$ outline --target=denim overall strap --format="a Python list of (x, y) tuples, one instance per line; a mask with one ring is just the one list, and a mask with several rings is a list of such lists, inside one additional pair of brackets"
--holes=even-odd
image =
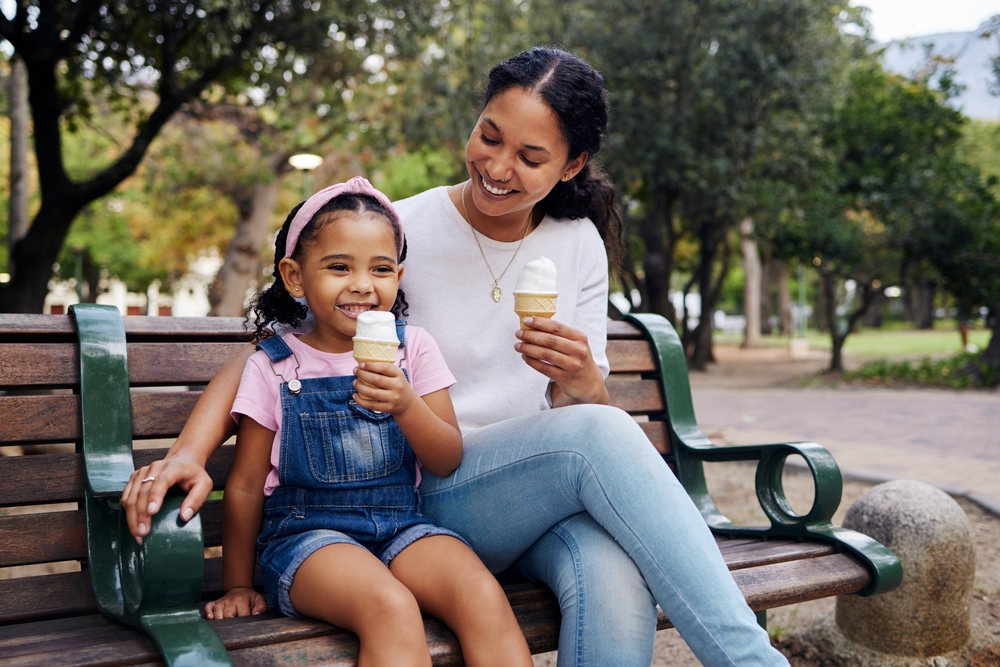
[(397, 337), (399, 341), (399, 347), (402, 348), (405, 346), (405, 332), (407, 324), (405, 320), (396, 320), (395, 323)]
[(267, 355), (272, 363), (275, 363), (293, 355), (293, 351), (280, 336), (275, 335), (261, 341), (256, 345), (256, 349), (264, 351)]

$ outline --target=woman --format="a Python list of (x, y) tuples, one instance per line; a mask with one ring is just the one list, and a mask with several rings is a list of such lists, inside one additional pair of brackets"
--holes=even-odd
[[(420, 486), (424, 512), (436, 523), (462, 534), (493, 572), (511, 566), (553, 588), (562, 608), (559, 665), (644, 666), (651, 662), (658, 602), (704, 665), (788, 665), (772, 646), (736, 587), (699, 512), (631, 417), (605, 404), (607, 256), (617, 263), (622, 248), (622, 221), (614, 206), (614, 187), (588, 163), (598, 150), (607, 124), (607, 100), (601, 76), (580, 59), (555, 49), (535, 48), (500, 64), (490, 72), (483, 111), (466, 147), (467, 182), (426, 192), (397, 204), (410, 243), (405, 286), (411, 309), (411, 322), (427, 329), (438, 341), (457, 380), (453, 396), (464, 440), (463, 464), (446, 478), (426, 472)], [(167, 458), (136, 472), (122, 496), (133, 535), (143, 535), (167, 488), (176, 484), (189, 491), (181, 515), (191, 517), (212, 487), (203, 464), (234, 427), (227, 417), (248, 351), (225, 366), (209, 386)], [(559, 267), (558, 315), (552, 320), (535, 318), (529, 330), (519, 331), (511, 303), (514, 280), (524, 263), (543, 254)]]

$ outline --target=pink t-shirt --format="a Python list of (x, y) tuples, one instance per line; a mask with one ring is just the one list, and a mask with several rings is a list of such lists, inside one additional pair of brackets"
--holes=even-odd
[[(288, 379), (295, 377), (296, 356), (299, 364), (298, 379), (353, 375), (357, 363), (350, 352), (336, 354), (319, 351), (300, 341), (297, 334), (289, 333), (281, 336), (295, 354), (276, 363), (273, 370), (265, 352), (258, 350), (248, 359), (231, 413), (237, 422), (240, 415), (246, 415), (266, 428), (275, 432), (270, 459), (272, 467), (265, 482), (264, 495), (268, 496), (279, 486), (277, 467), (279, 463), (282, 415), (280, 396), (281, 375)], [(452, 386), (456, 381), (447, 366), (435, 341), (423, 328), (407, 325), (404, 346), (397, 352), (397, 365), (407, 370), (410, 382), (417, 394), (423, 396)], [(418, 462), (417, 485), (420, 480)]]

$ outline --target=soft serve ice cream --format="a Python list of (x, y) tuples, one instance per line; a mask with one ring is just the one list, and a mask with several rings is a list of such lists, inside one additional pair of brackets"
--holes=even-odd
[(356, 333), (353, 339), (353, 356), (357, 362), (395, 362), (399, 341), (397, 337), (394, 316), (391, 312), (381, 311), (367, 311), (358, 315)]
[(514, 308), (520, 319), (521, 329), (529, 328), (524, 322), (524, 317), (542, 317), (551, 318), (555, 313), (558, 293), (557, 288), (557, 271), (554, 263), (549, 259), (543, 256), (526, 264), (519, 275), (514, 290), (515, 304)]

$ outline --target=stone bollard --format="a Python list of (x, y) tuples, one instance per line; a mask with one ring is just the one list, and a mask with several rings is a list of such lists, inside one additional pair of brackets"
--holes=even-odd
[(971, 599), (975, 573), (975, 548), (973, 527), (959, 505), (943, 491), (924, 483), (908, 480), (900, 480), (879, 485), (866, 492), (852, 506), (845, 517), (844, 526), (870, 536), (891, 549), (901, 561), (904, 573), (901, 586), (892, 592), (872, 597), (845, 596), (838, 598), (835, 619), (821, 619), (810, 631), (810, 639), (829, 654), (840, 657), (841, 663), (861, 666), (928, 665), (927, 657), (941, 655), (962, 647), (970, 637)]

